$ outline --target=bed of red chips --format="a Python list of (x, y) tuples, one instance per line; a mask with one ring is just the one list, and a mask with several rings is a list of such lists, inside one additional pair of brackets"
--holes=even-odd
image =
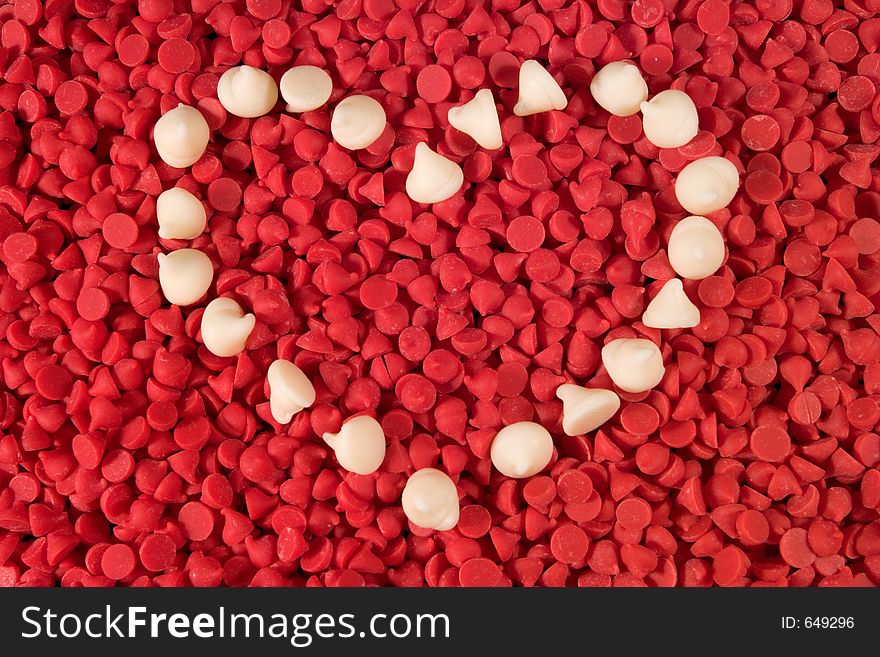
[[(880, 177), (874, 163), (880, 151), (880, 3), (876, 0), (342, 0), (332, 9), (326, 0), (16, 0), (0, 5), (0, 585), (7, 586), (711, 586), (844, 586), (880, 584)], [(672, 226), (683, 215), (670, 186), (682, 166), (705, 155), (725, 155), (741, 170), (741, 190), (729, 207), (710, 217), (725, 235), (729, 257), (714, 277), (684, 283), (703, 320), (691, 330), (648, 330), (638, 319), (671, 271), (664, 249)], [(205, 201), (209, 229), (192, 243), (217, 265), (210, 296), (230, 295), (258, 319), (245, 351), (234, 359), (212, 356), (199, 338), (201, 307), (170, 307), (159, 292), (156, 253), (185, 245), (156, 237), (155, 197), (177, 184)], [(606, 340), (637, 335), (662, 343), (667, 375), (654, 391), (624, 397), (620, 413), (589, 436), (565, 437), (555, 387), (566, 382), (610, 387), (598, 353)], [(680, 149), (656, 149), (642, 135), (639, 117), (612, 118), (594, 104), (587, 87), (597, 68), (623, 58), (639, 65), (653, 94), (672, 87), (689, 93), (699, 110), (701, 132)], [(253, 121), (228, 115), (215, 96), (219, 74), (243, 62), (279, 76), (293, 64), (312, 64), (331, 72), (335, 89), (328, 107), (298, 116), (277, 110)], [(436, 533), (408, 525), (399, 498), (408, 474), (424, 466), (442, 468), (459, 486), (462, 518), (454, 530)], [(509, 480), (490, 467), (489, 446), (498, 427), (522, 420), (538, 421), (553, 432), (556, 450), (546, 471), (525, 481)], [(190, 170), (171, 169), (157, 158), (150, 132), (159, 115), (181, 102), (199, 108), (213, 131), (207, 153)], [(319, 437), (359, 411), (376, 414), (388, 439), (387, 459), (373, 477), (346, 473)], [(462, 165), (466, 181), (459, 195), (431, 207), (417, 206), (403, 192), (416, 142), (423, 141)], [(329, 137), (329, 110), (346, 94), (366, 91), (381, 99), (389, 120), (385, 133), (367, 149), (347, 153)], [(318, 401), (283, 428), (269, 414), (264, 372), (276, 357), (295, 361), (315, 383)], [(447, 124), (447, 109), (490, 87), (499, 103), (505, 147), (489, 153)], [(524, 118), (513, 116), (519, 63), (536, 58), (555, 76), (569, 99), (567, 109)]]

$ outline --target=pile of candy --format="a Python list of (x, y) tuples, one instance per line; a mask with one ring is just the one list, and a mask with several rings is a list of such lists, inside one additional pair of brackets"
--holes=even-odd
[(880, 583), (880, 257), (880, 182), (871, 166), (880, 152), (880, 3), (869, 0), (601, 0), (595, 3), (554, 0), (302, 0), (18, 0), (0, 10), (0, 382), (0, 585), (43, 586), (617, 586), (874, 585)]

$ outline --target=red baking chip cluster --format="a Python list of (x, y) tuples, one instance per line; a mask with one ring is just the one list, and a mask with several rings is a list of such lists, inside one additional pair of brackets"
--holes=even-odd
[[(871, 586), (880, 584), (880, 177), (880, 3), (876, 0), (341, 0), (13, 0), (0, 10), (0, 586)], [(696, 158), (725, 156), (740, 172), (740, 189), (729, 206), (708, 216), (725, 238), (726, 260), (715, 275), (683, 283), (702, 320), (691, 329), (653, 329), (641, 323), (642, 312), (674, 272), (665, 253), (672, 228), (685, 214), (672, 188), (678, 172)], [(668, 88), (686, 92), (698, 109), (700, 133), (681, 148), (658, 149), (643, 134), (641, 116), (613, 117), (595, 103), (589, 85), (597, 69), (623, 59), (638, 65), (653, 95)], [(206, 348), (199, 329), (206, 301), (180, 308), (161, 295), (157, 255), (184, 246), (206, 253), (215, 271), (208, 298), (231, 297), (257, 321), (242, 353), (220, 358)], [(334, 90), (326, 106), (301, 114), (287, 113), (284, 102), (260, 119), (237, 118), (218, 101), (217, 82), (226, 69), (244, 64), (269, 72), (276, 81), (292, 66), (313, 65), (330, 73)], [(457, 487), (461, 514), (455, 528), (437, 532), (410, 524), (400, 502), (407, 478), (424, 467), (447, 473)], [(599, 355), (608, 341), (636, 336), (661, 345), (666, 375), (653, 390), (631, 394), (615, 389)], [(500, 427), (535, 421), (553, 434), (554, 454), (543, 472), (513, 480), (492, 467), (490, 446)], [(182, 103), (198, 109), (212, 131), (207, 151), (192, 167), (175, 169), (158, 158), (151, 132), (159, 117)], [(375, 416), (388, 440), (385, 461), (371, 476), (345, 471), (321, 436), (359, 412)], [(419, 141), (461, 166), (465, 182), (455, 196), (429, 206), (411, 201), (404, 188)], [(623, 403), (610, 421), (585, 435), (565, 436), (557, 387), (567, 383), (618, 390)], [(366, 149), (350, 152), (332, 140), (333, 106), (352, 93), (379, 99), (389, 123)], [(280, 426), (270, 413), (266, 371), (276, 358), (293, 361), (315, 386), (316, 402)], [(207, 230), (191, 242), (157, 237), (156, 198), (175, 185), (193, 193), (207, 209)], [(449, 125), (446, 113), (482, 89), (491, 89), (498, 104), (504, 147), (489, 152)], [(564, 90), (567, 107), (525, 117), (515, 116), (519, 66), (536, 59)]]

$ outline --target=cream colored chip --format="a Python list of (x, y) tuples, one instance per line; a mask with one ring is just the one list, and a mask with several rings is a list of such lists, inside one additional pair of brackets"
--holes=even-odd
[(688, 164), (678, 173), (674, 189), (677, 200), (685, 210), (694, 215), (705, 215), (724, 208), (732, 201), (739, 187), (739, 172), (731, 161), (719, 156), (711, 156), (696, 160)]
[(284, 359), (277, 359), (269, 367), (267, 376), (270, 392), (270, 411), (274, 419), (280, 424), (285, 424), (291, 421), (293, 416), (314, 403), (316, 396), (315, 388), (302, 370), (292, 362)]
[(649, 101), (641, 103), (643, 131), (648, 140), (657, 147), (664, 148), (676, 148), (686, 145), (699, 133), (699, 119), (696, 107), (691, 98), (686, 93), (671, 89), (659, 93)]
[(613, 115), (623, 117), (631, 116), (639, 111), (641, 104), (648, 98), (648, 88), (639, 70), (635, 65), (621, 61), (608, 63), (595, 74), (590, 84), (590, 90), (593, 98), (597, 104)]
[(181, 104), (160, 117), (154, 126), (153, 137), (158, 154), (163, 161), (170, 166), (177, 168), (185, 168), (197, 162), (205, 152), (210, 136), (210, 130), (206, 120), (198, 110), (188, 105)]
[(357, 416), (344, 422), (338, 433), (323, 433), (323, 439), (334, 451), (339, 464), (345, 469), (360, 475), (369, 475), (379, 469), (385, 457), (386, 451), (386, 441), (383, 429), (377, 420), (369, 416)]
[(190, 192), (180, 187), (175, 187), (161, 192), (156, 202), (156, 214), (159, 227), (158, 234), (161, 239), (177, 239), (190, 240), (199, 237), (203, 232), (206, 226), (206, 211), (201, 201)]
[(681, 280), (676, 278), (668, 280), (651, 301), (642, 315), (641, 321), (645, 326), (662, 329), (691, 328), (697, 326), (700, 322), (700, 311), (690, 300), (685, 293)]
[(410, 522), (417, 526), (438, 531), (447, 531), (454, 528), (458, 523), (460, 511), (458, 492), (454, 482), (445, 473), (433, 468), (424, 468), (415, 472), (406, 482), (401, 499), (403, 511)]
[(245, 348), (247, 340), (255, 325), (255, 316), (249, 313), (245, 314), (239, 304), (232, 299), (225, 297), (221, 297), (211, 301), (205, 309), (202, 317), (200, 330), (204, 344), (209, 351), (218, 357), (232, 357), (242, 352)]
[(424, 142), (419, 142), (415, 148), (414, 161), (413, 167), (406, 179), (405, 186), (406, 192), (410, 199), (416, 202), (427, 204), (442, 202), (456, 194), (464, 183), (464, 176), (461, 167), (456, 163), (430, 149)]
[(500, 122), (493, 94), (490, 89), (482, 89), (475, 95), (473, 99), (463, 105), (449, 109), (447, 117), (451, 126), (470, 136), (482, 148), (492, 150), (500, 148), (503, 144)]
[(280, 89), (282, 97), (287, 105), (287, 112), (298, 113), (313, 111), (325, 105), (331, 96), (333, 89), (333, 80), (325, 70), (314, 66), (304, 65), (291, 68), (283, 75), (280, 81)]
[(595, 388), (587, 388), (573, 384), (563, 384), (556, 389), (556, 397), (563, 401), (563, 417), (562, 424), (564, 432), (570, 436), (585, 434), (598, 428), (614, 416), (621, 404), (620, 399), (616, 393), (610, 390)]
[(273, 78), (265, 71), (246, 65), (229, 68), (220, 78), (217, 87), (218, 99), (227, 112), (236, 116), (246, 118), (254, 118), (262, 116), (273, 110), (278, 98), (278, 88)]
[(670, 234), (668, 246), (668, 257), (670, 264), (679, 276), (686, 279), (699, 280), (714, 274), (723, 263), (725, 254), (724, 238), (714, 223), (704, 217), (690, 216), (679, 221)]
[(620, 338), (613, 340), (604, 346), (601, 352), (602, 361), (608, 374), (614, 383), (622, 390), (632, 393), (644, 392), (653, 388), (660, 383), (665, 373), (665, 368), (660, 350), (655, 343), (645, 339)]
[(213, 279), (213, 266), (209, 256), (197, 249), (183, 248), (167, 254), (158, 254), (159, 276), (160, 286), (165, 297), (170, 303), (180, 306), (186, 306), (195, 303), (204, 296), (210, 287)]
[(380, 137), (386, 126), (386, 114), (381, 104), (372, 97), (364, 95), (353, 95), (345, 98), (336, 105), (331, 118), (331, 133), (334, 140), (341, 146), (350, 150), (356, 150), (368, 147)]
[(516, 116), (527, 116), (554, 110), (562, 110), (567, 106), (568, 101), (562, 89), (548, 71), (538, 62), (534, 60), (526, 60), (521, 66), (519, 73), (519, 92), (518, 101), (513, 110)]
[(542, 426), (533, 422), (517, 422), (501, 429), (494, 438), (490, 450), (490, 455), (493, 466), (503, 474), (509, 477), (518, 479), (533, 476), (545, 468), (552, 458), (553, 442), (550, 433)]

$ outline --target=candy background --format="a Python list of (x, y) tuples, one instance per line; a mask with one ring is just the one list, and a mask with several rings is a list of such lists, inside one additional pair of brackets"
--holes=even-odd
[[(321, 1), (19, 0), (0, 6), (0, 326), (0, 583), (7, 586), (508, 586), (848, 586), (880, 583), (880, 359), (878, 183), (873, 166), (880, 136), (880, 20), (876, 1), (642, 1)], [(707, 155), (724, 155), (741, 170), (741, 188), (729, 208), (710, 215), (726, 239), (728, 258), (716, 275), (684, 284), (702, 319), (694, 329), (649, 330), (638, 319), (671, 271), (664, 249), (673, 226), (684, 215), (671, 186), (684, 164)], [(193, 242), (216, 266), (210, 296), (232, 296), (258, 320), (244, 353), (219, 359), (198, 338), (203, 303), (183, 308), (166, 303), (159, 290), (157, 254), (181, 245), (156, 236), (155, 198), (175, 184), (194, 192), (208, 208), (208, 230)], [(585, 436), (565, 437), (555, 389), (564, 382), (611, 387), (598, 353), (609, 339), (639, 336), (661, 343), (667, 374), (651, 393), (628, 394), (614, 419)], [(701, 133), (682, 149), (658, 149), (642, 138), (640, 117), (611, 117), (592, 102), (588, 83), (600, 66), (625, 58), (639, 65), (652, 94), (670, 88), (686, 91), (699, 109)], [(279, 76), (293, 64), (319, 65), (334, 78), (328, 106), (299, 116), (277, 109), (254, 121), (227, 115), (216, 96), (218, 75), (242, 62)], [(456, 529), (437, 533), (409, 526), (399, 503), (407, 477), (425, 466), (442, 469), (458, 483), (462, 516)], [(523, 420), (537, 421), (553, 433), (556, 453), (544, 473), (517, 482), (491, 468), (489, 446), (500, 427)], [(197, 107), (212, 128), (207, 154), (190, 169), (173, 169), (159, 160), (150, 134), (157, 119), (180, 102)], [(342, 470), (320, 437), (360, 411), (376, 415), (389, 442), (379, 473), (365, 477)], [(329, 137), (331, 108), (353, 91), (376, 93), (389, 117), (385, 133), (366, 150), (346, 152)], [(414, 204), (403, 189), (419, 140), (463, 165), (463, 192), (431, 207)], [(282, 428), (269, 414), (265, 372), (275, 358), (289, 358), (310, 374), (317, 401)], [(492, 88), (500, 108), (504, 148), (488, 152), (447, 125), (446, 111), (482, 88)], [(524, 118), (513, 115), (519, 65), (530, 58), (543, 63), (567, 93), (566, 109)]]

